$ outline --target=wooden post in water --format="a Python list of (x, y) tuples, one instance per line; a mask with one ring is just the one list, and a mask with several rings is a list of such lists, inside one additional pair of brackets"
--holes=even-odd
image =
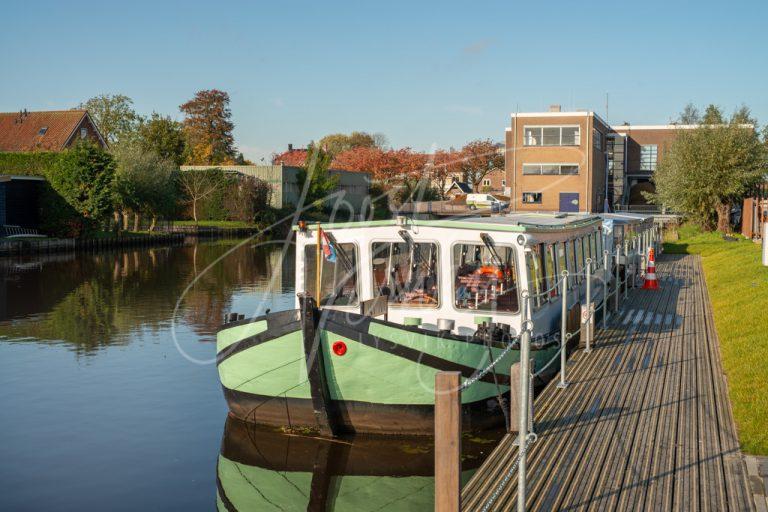
[(322, 262), (321, 235), (321, 231), (320, 222), (317, 222), (316, 254), (316, 295), (315, 299), (319, 308), (321, 301), (321, 296), (322, 274)]
[(435, 407), (434, 411), (435, 433), (435, 512), (458, 512), (460, 508), (461, 439), (461, 372), (438, 372), (435, 377)]

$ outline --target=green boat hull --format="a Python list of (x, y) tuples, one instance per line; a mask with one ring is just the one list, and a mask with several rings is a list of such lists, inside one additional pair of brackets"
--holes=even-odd
[[(433, 407), (435, 374), (440, 371), (460, 371), (464, 380), (472, 378), (491, 361), (501, 357), (495, 368), (462, 391), (463, 427), (485, 429), (504, 422), (499, 399), (509, 392), (510, 367), (520, 359), (516, 349), (504, 352), (506, 344), (498, 343), (488, 345), (474, 340), (396, 324), (351, 313), (323, 310), (313, 335), (312, 352), (306, 342), (307, 330), (301, 311), (293, 310), (227, 324), (218, 332), (217, 345), (219, 375), (230, 410), (235, 417), (249, 422), (298, 429), (323, 429), (323, 420), (332, 424), (334, 433), (343, 432), (412, 435), (432, 435), (434, 427)], [(548, 343), (531, 352), (536, 368), (540, 369), (554, 358), (557, 352), (556, 344)], [(556, 372), (557, 365), (547, 367)]]

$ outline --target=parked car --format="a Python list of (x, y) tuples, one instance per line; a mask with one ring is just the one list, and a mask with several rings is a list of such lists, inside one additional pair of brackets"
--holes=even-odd
[(480, 193), (475, 193), (471, 194), (468, 194), (466, 198), (466, 204), (470, 209), (485, 208), (489, 208), (495, 211), (501, 211), (508, 207), (509, 203), (501, 200), (490, 194)]

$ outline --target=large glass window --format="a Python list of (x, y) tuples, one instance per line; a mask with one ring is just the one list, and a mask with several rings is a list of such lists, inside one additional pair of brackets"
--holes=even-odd
[(580, 143), (580, 126), (559, 126), (524, 126), (524, 146), (578, 146)]
[(518, 291), (513, 248), (504, 246), (494, 246), (492, 250), (483, 244), (458, 244), (453, 247), (452, 271), (454, 278), (454, 304), (459, 309), (468, 309), (484, 311), (511, 312), (518, 312)]
[(438, 247), (436, 243), (373, 242), (372, 247), (372, 268), (374, 296), (388, 295), (388, 302), (394, 306), (399, 305), (413, 307), (436, 307), (438, 303)]
[(658, 155), (658, 145), (642, 145), (640, 155), (640, 170), (643, 171), (652, 172), (656, 170), (656, 167)]
[(579, 174), (579, 164), (543, 163), (531, 164), (523, 164), (522, 170), (524, 175), (575, 175)]
[[(335, 257), (333, 262), (321, 255), (321, 292), (320, 305), (352, 306), (358, 304), (357, 271), (357, 251), (355, 245), (350, 243), (343, 243), (334, 245)], [(316, 299), (317, 273), (318, 267), (316, 257), (317, 245), (306, 245), (305, 250), (305, 265), (304, 269), (305, 285), (305, 291)]]

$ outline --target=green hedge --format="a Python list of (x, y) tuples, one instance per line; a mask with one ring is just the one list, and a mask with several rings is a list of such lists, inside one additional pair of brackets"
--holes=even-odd
[(48, 152), (14, 153), (8, 153), (0, 152), (0, 174), (22, 175), (29, 176), (42, 176), (47, 177), (48, 172), (53, 169), (62, 153)]
[[(88, 228), (88, 224), (81, 214), (79, 213), (46, 181), (42, 184), (39, 198), (41, 214), (40, 223), (40, 231), (51, 236), (64, 237), (75, 237), (83, 235)], [(50, 172), (54, 170), (63, 153), (50, 152), (10, 153), (0, 152), (0, 174), (31, 176), (41, 176), (48, 180)]]

